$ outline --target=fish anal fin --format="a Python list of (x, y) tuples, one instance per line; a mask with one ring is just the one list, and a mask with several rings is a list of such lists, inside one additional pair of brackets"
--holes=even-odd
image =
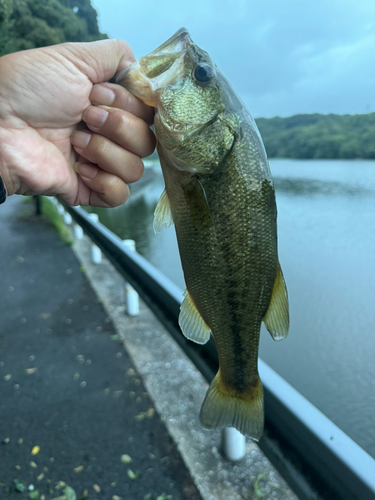
[(255, 386), (253, 387), (244, 394), (238, 394), (233, 391), (228, 391), (222, 382), (219, 370), (211, 384), (204, 399), (200, 413), (200, 419), (201, 425), (205, 428), (210, 429), (226, 427), (233, 427), (243, 434), (255, 440), (259, 440), (263, 432), (264, 422), (263, 397), (263, 389), (259, 376)]
[(170, 202), (168, 194), (165, 188), (160, 197), (155, 210), (154, 215), (154, 219), (153, 226), (155, 233), (158, 233), (169, 227), (173, 224), (173, 219), (171, 211)]
[(197, 309), (187, 289), (184, 293), (184, 299), (181, 305), (179, 319), (179, 325), (185, 337), (199, 344), (204, 344), (210, 339), (210, 329), (204, 321)]
[(289, 311), (287, 290), (280, 264), (278, 262), (274, 285), (270, 302), (267, 312), (263, 319), (264, 324), (274, 340), (281, 340), (287, 337), (289, 329)]

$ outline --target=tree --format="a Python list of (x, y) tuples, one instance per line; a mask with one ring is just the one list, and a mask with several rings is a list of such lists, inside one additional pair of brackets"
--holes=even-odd
[(10, 52), (60, 43), (69, 41), (73, 42), (84, 41), (90, 41), (107, 38), (107, 35), (100, 33), (97, 22), (97, 12), (92, 6), (90, 0), (0, 0), (0, 56)]
[(260, 118), (256, 120), (269, 157), (282, 157), (314, 159), (327, 158), (356, 158), (375, 159), (375, 112), (363, 115), (336, 115), (332, 114), (326, 115), (317, 114), (305, 115), (296, 115), (286, 118), (275, 117), (270, 119)]

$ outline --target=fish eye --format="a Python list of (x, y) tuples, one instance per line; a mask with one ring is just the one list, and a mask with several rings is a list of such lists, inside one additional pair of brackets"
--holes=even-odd
[(213, 78), (214, 76), (214, 72), (212, 68), (212, 67), (205, 63), (201, 63), (195, 67), (193, 75), (197, 83), (206, 84), (210, 82)]

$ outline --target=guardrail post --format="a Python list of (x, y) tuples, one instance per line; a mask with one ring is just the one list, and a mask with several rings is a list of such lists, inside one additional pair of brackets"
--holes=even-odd
[[(91, 256), (93, 263), (98, 264), (102, 263), (102, 253), (99, 247), (93, 243), (91, 243)], [(99, 222), (99, 218), (97, 214), (93, 213), (91, 213), (90, 215), (89, 213), (89, 218), (94, 222), (98, 223)]]
[(69, 212), (68, 212), (64, 210), (63, 219), (63, 220), (65, 224), (70, 225), (72, 224), (72, 218)]
[[(137, 316), (139, 313), (139, 295), (129, 283), (125, 282), (125, 288), (126, 306), (127, 314), (130, 316)], [(123, 240), (123, 244), (126, 248), (132, 252), (136, 251), (135, 241), (130, 239)]]
[(35, 201), (36, 211), (36, 215), (41, 215), (42, 211), (41, 202), (41, 197), (38, 195), (34, 195), (33, 197)]
[(81, 226), (77, 224), (74, 224), (74, 234), (75, 238), (79, 240), (83, 238), (83, 231)]
[(246, 439), (244, 435), (243, 435), (233, 427), (227, 427), (223, 429), (222, 440), (222, 444), (224, 453), (227, 459), (231, 461), (238, 461), (242, 460), (245, 456), (245, 451)]

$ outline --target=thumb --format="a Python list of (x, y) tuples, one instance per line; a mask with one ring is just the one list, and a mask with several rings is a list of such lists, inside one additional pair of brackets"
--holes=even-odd
[(129, 43), (119, 39), (115, 40), (109, 39), (86, 43), (67, 43), (54, 47), (60, 49), (62, 55), (68, 59), (77, 67), (94, 83), (100, 83), (108, 81), (117, 73), (136, 60)]

